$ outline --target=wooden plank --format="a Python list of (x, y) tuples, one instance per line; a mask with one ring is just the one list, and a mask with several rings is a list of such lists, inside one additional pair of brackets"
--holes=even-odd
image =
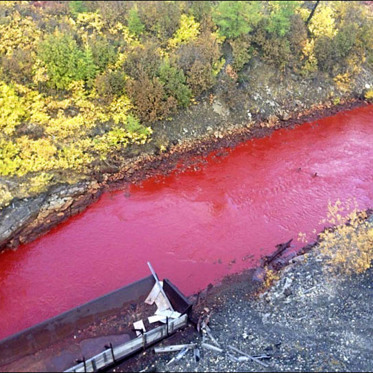
[(268, 256), (265, 256), (262, 260), (261, 266), (263, 267), (267, 266), (276, 259), (281, 256), (282, 253), (288, 248), (289, 248), (293, 239), (291, 239), (285, 243), (281, 243), (276, 245), (277, 250), (275, 252)]

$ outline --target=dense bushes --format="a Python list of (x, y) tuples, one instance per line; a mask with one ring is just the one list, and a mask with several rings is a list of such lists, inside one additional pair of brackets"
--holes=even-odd
[(214, 20), (220, 29), (220, 33), (225, 37), (233, 39), (238, 37), (241, 35), (246, 34), (253, 30), (253, 28), (260, 20), (263, 16), (261, 10), (262, 2), (248, 1), (223, 1), (217, 6), (213, 15)]
[(131, 78), (126, 83), (126, 90), (134, 103), (136, 112), (142, 121), (152, 122), (158, 119), (165, 119), (170, 113), (174, 112), (177, 106), (177, 101), (174, 97), (167, 96), (165, 89), (157, 77), (149, 78), (144, 72), (140, 72), (136, 80)]
[(94, 63), (93, 55), (91, 50), (88, 46), (83, 50), (79, 48), (75, 40), (68, 35), (57, 32), (53, 35), (47, 36), (45, 40), (40, 44), (39, 55), (40, 58), (45, 64), (49, 78), (50, 85), (58, 89), (66, 89), (72, 81), (82, 80), (87, 81), (92, 80), (96, 74), (97, 67)]
[[(216, 85), (219, 74), (228, 74), (235, 82), (239, 72), (255, 55), (283, 71), (290, 69), (305, 75), (314, 74), (319, 70), (335, 79), (336, 83), (345, 89), (358, 71), (363, 62), (373, 65), (373, 38), (372, 15), (366, 6), (352, 2), (321, 2), (310, 22), (306, 25), (313, 3), (298, 1), (239, 1), (235, 2), (203, 1), (148, 1), (144, 2), (124, 1), (105, 2), (89, 1), (17, 2), (17, 1), (0, 2), (0, 177), (22, 177), (24, 186), (29, 181), (33, 192), (53, 181), (75, 180), (73, 174), (80, 178), (99, 159), (104, 159), (132, 143), (142, 144), (149, 141), (152, 132), (149, 124), (161, 119), (168, 119), (178, 108), (187, 107), (193, 101)], [(0, 207), (5, 200), (9, 201), (9, 185), (0, 183)], [(232, 55), (223, 56), (224, 43), (231, 46)]]
[(186, 84), (186, 79), (184, 74), (182, 70), (172, 66), (167, 62), (163, 62), (158, 71), (159, 77), (168, 96), (173, 96), (177, 101), (180, 106), (184, 107), (188, 106), (191, 98), (191, 90)]

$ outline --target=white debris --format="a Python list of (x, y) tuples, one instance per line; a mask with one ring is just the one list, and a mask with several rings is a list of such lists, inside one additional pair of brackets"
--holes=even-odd
[(166, 322), (166, 317), (164, 317), (160, 315), (156, 315), (148, 317), (148, 320), (150, 324), (157, 322), (167, 323)]
[(172, 311), (168, 309), (164, 310), (162, 310), (158, 309), (155, 313), (155, 315), (160, 316), (166, 317), (170, 318), (175, 319), (179, 318), (181, 315), (182, 314), (176, 311)]
[[(157, 283), (156, 282), (152, 289), (145, 301), (146, 304), (152, 305), (155, 301), (155, 300), (159, 294), (161, 290), (160, 289)], [(163, 281), (159, 281), (159, 282), (163, 288)]]
[(143, 320), (139, 320), (141, 321), (138, 321), (133, 324), (134, 328), (135, 330), (136, 328), (136, 332), (137, 336), (142, 335), (141, 331), (140, 330), (142, 330), (144, 332), (146, 332), (145, 326), (143, 322)]

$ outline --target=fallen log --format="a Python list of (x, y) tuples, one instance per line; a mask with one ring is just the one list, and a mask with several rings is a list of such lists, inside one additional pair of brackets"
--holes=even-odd
[(290, 240), (284, 243), (279, 243), (281, 244), (276, 245), (277, 250), (272, 254), (268, 256), (263, 257), (261, 261), (261, 267), (265, 267), (272, 263), (274, 260), (281, 256), (281, 255), (286, 249), (290, 247), (290, 245), (293, 240), (294, 239), (290, 239)]

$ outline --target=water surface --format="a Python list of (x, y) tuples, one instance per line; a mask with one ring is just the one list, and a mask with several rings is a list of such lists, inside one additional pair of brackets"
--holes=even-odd
[(326, 216), (328, 201), (344, 200), (355, 197), (361, 209), (373, 206), (373, 105), (339, 114), (289, 130), (285, 129), (277, 131), (267, 138), (251, 140), (230, 151), (227, 157), (209, 156), (207, 164), (197, 171), (191, 170), (182, 174), (153, 178), (137, 186), (130, 186), (130, 195), (121, 191), (105, 194), (86, 211), (64, 223), (45, 236), (31, 243), (0, 255), (0, 338), (4, 337), (138, 279), (150, 274), (146, 262), (150, 261), (160, 276), (168, 278), (188, 295), (218, 281), (224, 276), (257, 265), (261, 256), (273, 252), (276, 244), (293, 238), (297, 248), (303, 245), (295, 240), (299, 232), (305, 232), (311, 240), (315, 235), (312, 230), (322, 231), (321, 219)]

